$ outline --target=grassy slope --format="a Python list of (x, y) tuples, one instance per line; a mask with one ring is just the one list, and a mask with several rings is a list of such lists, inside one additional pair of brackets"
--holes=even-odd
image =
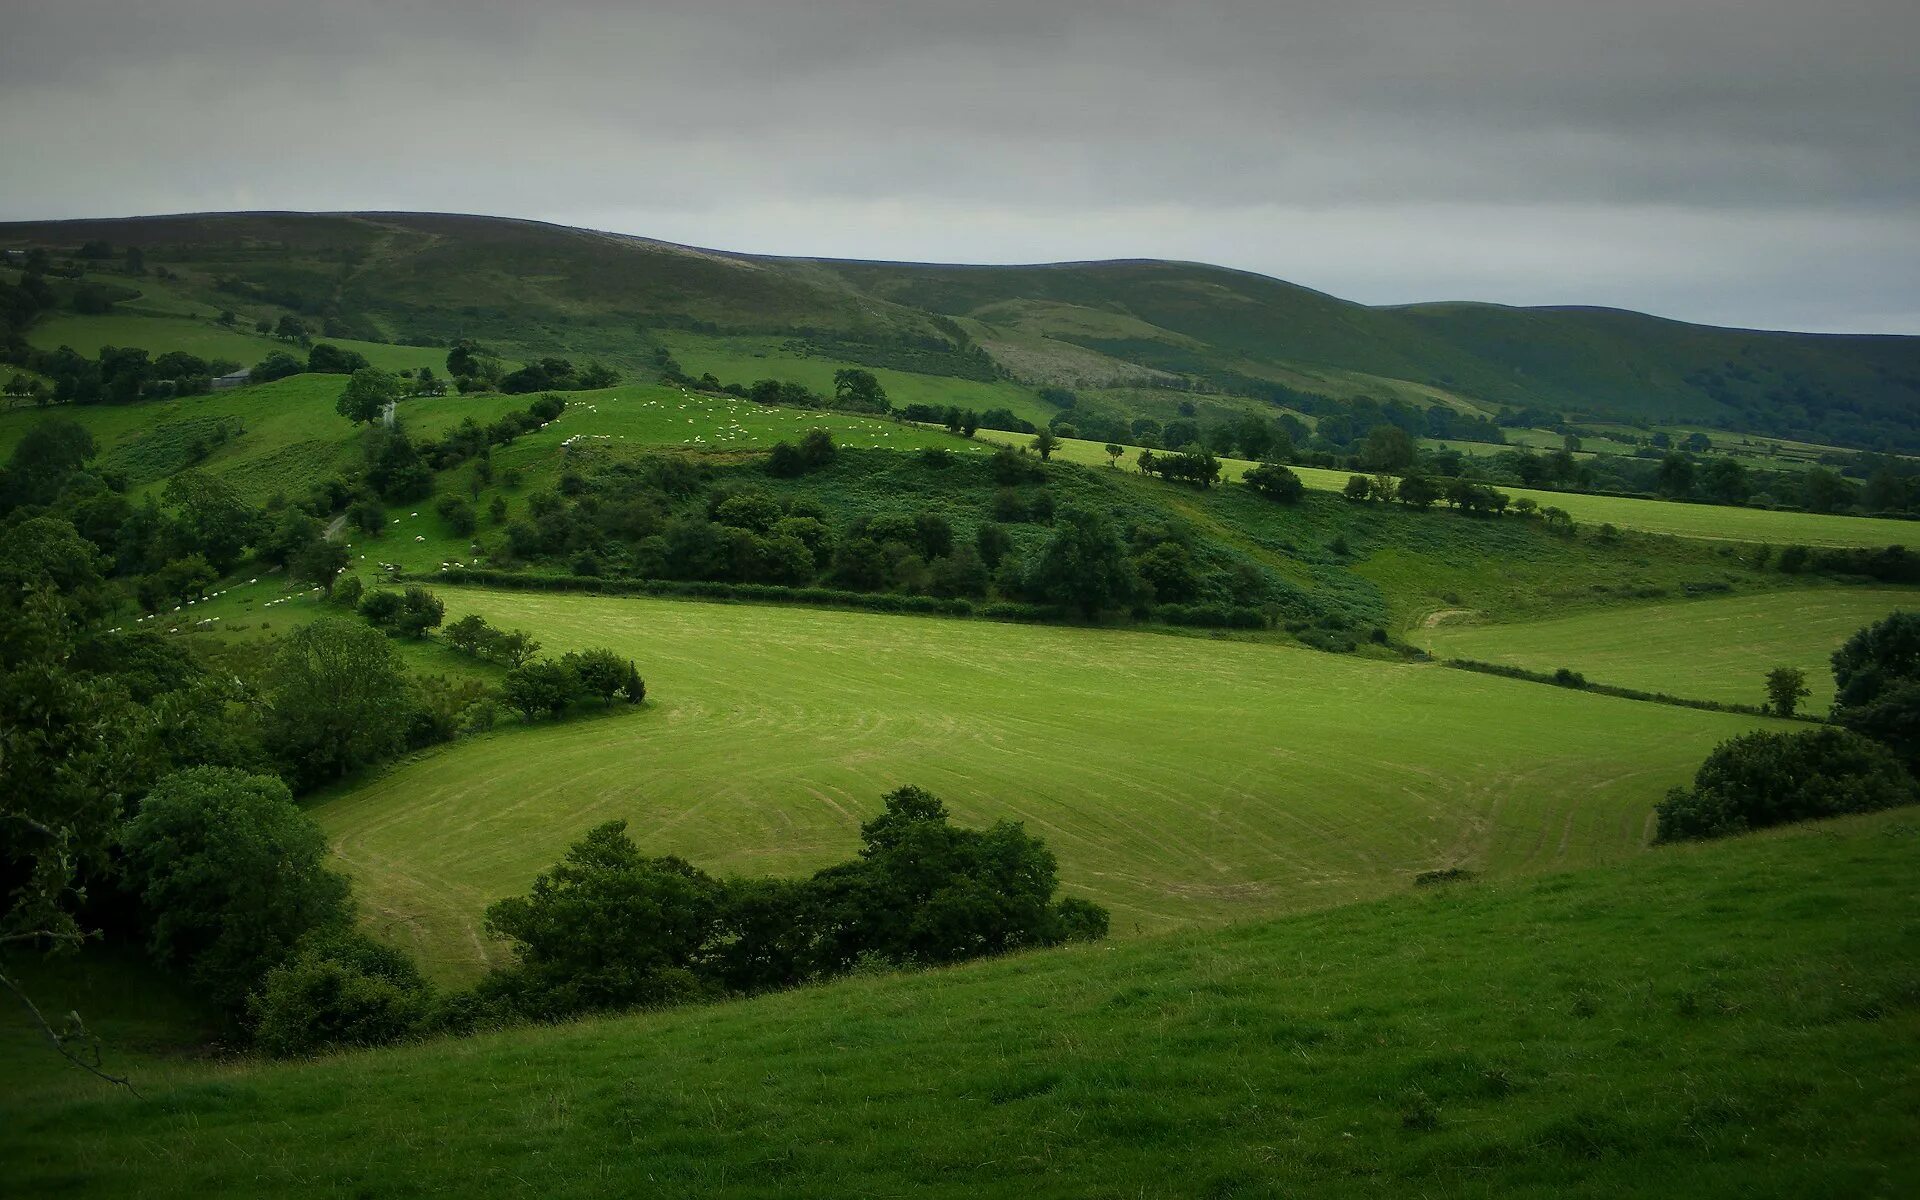
[(1920, 608), (1920, 589), (1829, 588), (1743, 596), (1685, 600), (1515, 624), (1459, 624), (1448, 620), (1415, 636), (1437, 655), (1502, 663), (1544, 672), (1566, 667), (1581, 671), (1591, 681), (1727, 702), (1764, 703), (1764, 674), (1777, 666), (1793, 666), (1805, 671), (1811, 690), (1803, 711), (1824, 713), (1834, 698), (1829, 655), (1854, 632), (1896, 610)]
[[(710, 372), (724, 383), (747, 385), (764, 378), (799, 381), (820, 394), (832, 396), (836, 371), (851, 364), (828, 358), (805, 356), (783, 349), (787, 339), (767, 337), (722, 337), (676, 332), (656, 335), (692, 377)], [(879, 379), (893, 405), (903, 406), (916, 403), (981, 410), (1005, 408), (1037, 425), (1045, 425), (1057, 410), (1039, 399), (1031, 389), (1006, 381), (986, 382), (864, 366)]]
[(1384, 901), (1200, 934), (1033, 954), (932, 973), (866, 978), (748, 1001), (282, 1065), (135, 1064), (146, 1098), (118, 1095), (75, 1073), (23, 1082), (4, 1102), (0, 1158), (23, 1193), (217, 1197), (291, 1191), (306, 1195), (1147, 1196), (1895, 1196), (1920, 1172), (1920, 983), (1919, 838), (1906, 811), (1705, 846), (1665, 849), (1614, 869), (1417, 891)]
[(1875, 407), (1906, 407), (1920, 397), (1920, 381), (1913, 376), (1915, 342), (1912, 338), (1790, 334), (1702, 327), (1626, 311), (1584, 308), (1521, 309), (1496, 304), (1419, 304), (1392, 311), (1407, 323), (1483, 361), (1503, 363), (1520, 385), (1546, 404), (1665, 419), (1691, 414), (1696, 419), (1720, 416), (1721, 405), (1684, 380), (1690, 371), (1738, 369), (1747, 379), (1732, 381), (1731, 391), (1745, 398), (1759, 398), (1771, 390), (1806, 386)]
[[(500, 626), (535, 629), (550, 651), (604, 644), (638, 660), (653, 698), (644, 710), (613, 719), (492, 735), (398, 767), (314, 808), (357, 877), (371, 920), (412, 945), (439, 975), (469, 974), (488, 951), (472, 930), (487, 901), (519, 890), (590, 824), (625, 817), (642, 843), (724, 871), (796, 873), (845, 857), (882, 792), (907, 781), (935, 790), (967, 821), (1021, 818), (1060, 853), (1066, 886), (1111, 906), (1119, 934), (1375, 896), (1421, 870), (1460, 862), (1506, 873), (1622, 859), (1644, 846), (1652, 803), (1716, 742), (1755, 725), (1752, 719), (1671, 710), (1420, 666), (1393, 665), (1246, 642), (753, 606), (444, 589), (448, 619), (478, 611)], [(1356, 722), (1375, 731), (1356, 745)]]
[[(1887, 518), (1855, 517), (1544, 491), (1503, 486), (1498, 489), (1515, 498), (1530, 497), (1543, 506), (1560, 506), (1582, 524), (1610, 523), (1620, 528), (1690, 538), (1788, 545), (1877, 547), (1920, 544), (1920, 523)], [(1105, 466), (1110, 462), (1104, 443), (1061, 438), (1061, 448), (1054, 453), (1064, 461)], [(1309, 488), (1339, 492), (1352, 476), (1353, 472), (1294, 467)], [(1010, 445), (1028, 445), (1032, 437), (982, 429), (977, 437)], [(1221, 459), (1223, 478), (1236, 480), (1253, 464), (1242, 459)], [(1130, 468), (1138, 455), (1138, 447), (1127, 446), (1119, 463)]]
[[(334, 375), (302, 375), (268, 384), (173, 400), (0, 413), (0, 455), (6, 454), (33, 425), (53, 415), (78, 421), (95, 434), (104, 467), (126, 471), (134, 485), (149, 485), (188, 465), (185, 448), (193, 436), (238, 423), (245, 431), (216, 448), (201, 468), (228, 478), (252, 499), (264, 499), (278, 489), (294, 495), (351, 461), (358, 452), (356, 432), (334, 409), (346, 378)], [(602, 391), (567, 393), (570, 409), (550, 428), (532, 432), (494, 454), (496, 465), (556, 476), (567, 455), (567, 439), (580, 434), (574, 454), (617, 453), (623, 444), (709, 450), (761, 449), (816, 427), (828, 428), (842, 445), (914, 448), (935, 445), (982, 454), (986, 449), (945, 433), (872, 418), (808, 410), (773, 409), (738, 400), (690, 395), (662, 385), (632, 384)], [(529, 404), (531, 396), (451, 395), (401, 401), (400, 418), (417, 438), (435, 438), (470, 415), (482, 425)], [(404, 560), (415, 568), (431, 565), (424, 554)]]

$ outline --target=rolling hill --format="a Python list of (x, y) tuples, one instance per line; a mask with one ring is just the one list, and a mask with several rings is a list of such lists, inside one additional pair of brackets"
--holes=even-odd
[(1013, 377), (1031, 385), (1131, 382), (1283, 400), (1301, 393), (1342, 399), (1361, 394), (1482, 410), (1536, 407), (1598, 420), (1696, 421), (1727, 429), (1857, 446), (1920, 447), (1920, 338), (1840, 336), (1716, 329), (1626, 312), (1582, 308), (1524, 309), (1468, 302), (1372, 308), (1253, 273), (1193, 263), (1145, 261), (969, 266), (792, 259), (735, 254), (528, 221), (458, 215), (249, 213), (0, 224), (0, 248), (40, 247), (67, 254), (89, 240), (138, 247), (189, 296), (256, 315), (292, 312), (327, 318), (364, 340), (439, 345), (472, 336), (521, 353), (573, 352), (630, 364), (646, 361), (663, 331), (787, 338), (826, 358), (963, 378)]
[(1919, 1168), (1913, 1131), (1920, 1112), (1915, 830), (1910, 810), (1653, 853), (1617, 866), (1502, 882), (1456, 882), (1271, 922), (1011, 957), (946, 970), (870, 976), (738, 1002), (608, 1018), (289, 1063), (191, 1059), (191, 1006), (137, 968), (36, 976), (47, 1002), (86, 1011), (141, 1094), (115, 1093), (38, 1048), (17, 1009), (0, 1009), (0, 1160), (19, 1195), (248, 1195), (1203, 1196), (1900, 1196)]

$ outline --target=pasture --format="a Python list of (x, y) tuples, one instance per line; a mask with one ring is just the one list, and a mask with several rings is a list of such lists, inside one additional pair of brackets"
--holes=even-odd
[(788, 338), (734, 336), (723, 337), (679, 332), (664, 332), (656, 335), (690, 376), (712, 373), (724, 384), (749, 384), (767, 378), (800, 382), (822, 396), (833, 396), (835, 371), (854, 366), (874, 373), (896, 408), (915, 403), (985, 410), (1002, 407), (1038, 425), (1043, 425), (1058, 411), (1027, 388), (1005, 380), (981, 381), (903, 371), (805, 355), (788, 348)]
[(1918, 1174), (1915, 988), (1920, 844), (1910, 810), (1655, 852), (1609, 869), (1411, 889), (1384, 901), (1224, 929), (1018, 955), (946, 970), (870, 976), (738, 1002), (600, 1019), (283, 1064), (154, 1057), (193, 1029), (155, 1027), (177, 1000), (137, 972), (34, 980), (54, 1012), (77, 1006), (107, 1037), (109, 1067), (132, 1070), (142, 1096), (115, 1093), (28, 1044), (18, 1006), (0, 1009), (0, 1045), (20, 1071), (0, 1096), (0, 1156), (18, 1193), (190, 1196), (425, 1194), (1056, 1197), (1107, 1196), (1894, 1196)]
[[(98, 315), (57, 314), (32, 326), (27, 340), (37, 348), (54, 349), (66, 345), (89, 357), (96, 357), (103, 346), (136, 347), (148, 350), (154, 357), (177, 350), (209, 359), (228, 358), (249, 367), (277, 350), (304, 360), (308, 351), (303, 346), (238, 327), (228, 328), (201, 317), (114, 312)], [(401, 346), (343, 338), (321, 337), (314, 339), (361, 353), (373, 366), (392, 371), (428, 366), (438, 375), (445, 375), (445, 348)]]
[[(1498, 485), (1498, 489), (1516, 499), (1527, 496), (1542, 506), (1560, 507), (1582, 525), (1611, 524), (1622, 529), (1700, 539), (1820, 547), (1882, 547), (1892, 545), (1920, 546), (1920, 522), (1878, 517), (1857, 517), (1546, 491)], [(1063, 438), (1054, 456), (1070, 462), (1101, 466), (1110, 463), (1104, 443)], [(1339, 492), (1355, 472), (1297, 466), (1292, 468), (1309, 488)], [(977, 437), (1019, 447), (1029, 444), (1032, 436), (982, 429)], [(1222, 479), (1237, 480), (1254, 464), (1245, 460), (1221, 458)], [(1140, 448), (1128, 445), (1119, 461), (1121, 469), (1133, 469)]]
[(1479, 624), (1448, 618), (1409, 635), (1439, 657), (1473, 659), (1549, 673), (1564, 666), (1583, 673), (1589, 681), (1699, 699), (1752, 704), (1765, 703), (1764, 676), (1776, 666), (1798, 667), (1805, 673), (1811, 692), (1801, 711), (1823, 715), (1832, 703), (1834, 690), (1829, 657), (1853, 632), (1898, 610), (1920, 608), (1920, 589), (1826, 587), (1723, 597), (1678, 600), (1599, 610), (1564, 617), (1500, 624)]
[(485, 904), (520, 890), (590, 825), (620, 817), (650, 852), (675, 852), (718, 872), (797, 874), (845, 856), (885, 790), (910, 781), (940, 793), (963, 822), (1021, 819), (1060, 855), (1064, 888), (1111, 907), (1117, 936), (1340, 903), (1402, 888), (1415, 872), (1456, 864), (1505, 874), (1615, 861), (1638, 854), (1650, 833), (1651, 805), (1716, 743), (1755, 725), (1755, 720), (1603, 698), (1423, 666), (1380, 663), (1249, 642), (774, 607), (488, 591), (441, 587), (449, 621), (475, 611), (500, 627), (533, 629), (550, 653), (605, 644), (638, 661), (651, 695), (644, 709), (496, 733), (402, 764), (313, 806), (358, 885), (366, 920), (444, 978), (471, 978), (496, 952), (478, 929)]

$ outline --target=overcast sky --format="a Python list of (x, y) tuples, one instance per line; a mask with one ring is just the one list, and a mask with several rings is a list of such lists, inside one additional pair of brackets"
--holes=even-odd
[(830, 0), (0, 0), (0, 220), (266, 208), (439, 210), (524, 216), (728, 249), (786, 254), (978, 262), (1174, 256), (1251, 269), (1373, 304), (1458, 297), (1520, 304), (1603, 303), (1720, 324), (1920, 334), (1920, 0), (1155, 0), (1007, 0), (894, 3)]

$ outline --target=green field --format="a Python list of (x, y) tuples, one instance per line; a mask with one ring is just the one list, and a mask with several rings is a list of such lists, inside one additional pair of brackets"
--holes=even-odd
[(1823, 715), (1834, 697), (1829, 654), (1856, 631), (1898, 610), (1920, 608), (1920, 591), (1861, 587), (1786, 591), (1744, 596), (1677, 600), (1513, 624), (1473, 624), (1469, 613), (1441, 620), (1413, 637), (1440, 657), (1470, 659), (1548, 672), (1564, 667), (1582, 672), (1590, 681), (1694, 698), (1748, 704), (1765, 703), (1764, 674), (1778, 666), (1803, 669), (1812, 692), (1802, 711)]
[(1913, 970), (1920, 957), (1920, 842), (1910, 810), (1647, 854), (1608, 869), (1412, 890), (1388, 900), (1221, 930), (1020, 955), (954, 969), (856, 979), (757, 999), (285, 1064), (159, 1059), (172, 989), (134, 990), (113, 971), (87, 988), (56, 975), (42, 992), (49, 1005), (82, 1007), (109, 1038), (109, 1065), (134, 1072), (139, 1099), (27, 1051), (18, 1009), (0, 1009), (0, 1044), (21, 1070), (0, 1093), (0, 1160), (17, 1195), (157, 1196), (667, 1195), (770, 1196), (1351, 1196), (1702, 1197), (1903, 1196), (1920, 1172), (1920, 993)]
[[(28, 342), (46, 350), (66, 345), (90, 357), (97, 356), (102, 346), (136, 347), (148, 350), (154, 356), (177, 350), (208, 358), (228, 358), (249, 367), (277, 350), (304, 359), (307, 350), (296, 344), (244, 330), (224, 328), (209, 320), (184, 317), (155, 316), (117, 312), (94, 316), (56, 315), (37, 323), (29, 333)], [(445, 374), (445, 348), (399, 346), (341, 338), (322, 337), (315, 340), (362, 353), (373, 366), (392, 371), (428, 366), (438, 374)]]
[(370, 921), (443, 977), (471, 976), (492, 953), (476, 929), (485, 903), (518, 890), (588, 826), (621, 816), (644, 845), (729, 872), (797, 873), (846, 856), (883, 792), (909, 781), (940, 793), (963, 821), (1021, 818), (1060, 854), (1066, 888), (1110, 906), (1119, 936), (1346, 901), (1402, 887), (1414, 872), (1457, 863), (1507, 873), (1621, 860), (1637, 854), (1649, 836), (1651, 805), (1716, 743), (1755, 721), (1596, 697), (1421, 666), (1390, 665), (1255, 643), (743, 605), (440, 589), (448, 619), (477, 611), (499, 626), (535, 629), (550, 651), (607, 644), (638, 660), (653, 699), (641, 713), (495, 734), (406, 764), (313, 808), (355, 876)]
[[(786, 339), (762, 337), (717, 337), (677, 332), (659, 335), (688, 375), (714, 374), (722, 383), (747, 385), (765, 378), (796, 381), (827, 397), (833, 395), (835, 371), (860, 364), (798, 354), (783, 348)], [(987, 382), (873, 367), (861, 367), (876, 376), (897, 408), (915, 403), (985, 410), (1001, 407), (1042, 426), (1058, 411), (1038, 398), (1032, 390), (1007, 381)]]
[[(357, 453), (357, 432), (334, 408), (346, 378), (336, 375), (301, 375), (267, 384), (172, 400), (0, 412), (0, 457), (6, 454), (38, 422), (56, 416), (77, 421), (94, 434), (104, 467), (125, 472), (134, 485), (149, 486), (190, 465), (189, 442), (223, 427), (239, 431), (215, 446), (201, 468), (230, 480), (250, 499), (263, 500), (277, 492), (299, 496), (309, 485), (352, 464)], [(567, 393), (569, 408), (551, 427), (530, 432), (496, 454), (499, 465), (552, 472), (564, 461), (618, 454), (627, 446), (714, 451), (760, 449), (826, 427), (841, 445), (879, 448), (941, 446), (960, 452), (984, 453), (988, 449), (948, 434), (882, 419), (814, 410), (770, 408), (730, 397), (703, 396), (660, 385), (627, 385), (602, 391)], [(399, 417), (416, 438), (435, 438), (469, 416), (482, 424), (527, 406), (532, 396), (451, 395), (402, 400)], [(438, 563), (430, 554), (395, 559), (418, 569)], [(435, 547), (444, 558), (451, 544)]]
[[(1544, 506), (1558, 506), (1582, 524), (1612, 524), (1619, 528), (1691, 538), (1789, 545), (1849, 547), (1920, 546), (1920, 523), (1887, 518), (1855, 517), (1545, 491), (1499, 485), (1499, 490), (1515, 498), (1528, 497)], [(1104, 466), (1110, 462), (1103, 443), (1063, 438), (1055, 454), (1065, 461)], [(1293, 468), (1308, 487), (1337, 492), (1345, 486), (1354, 472), (1303, 467)], [(981, 429), (977, 437), (1011, 445), (1028, 445), (1032, 436)], [(1236, 480), (1254, 463), (1225, 457), (1220, 460), (1224, 479)], [(1131, 470), (1140, 449), (1129, 445), (1119, 464)]]

